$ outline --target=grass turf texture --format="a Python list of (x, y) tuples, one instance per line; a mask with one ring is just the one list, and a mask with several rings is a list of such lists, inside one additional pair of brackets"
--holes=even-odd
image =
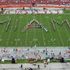
[[(12, 47), (17, 47), (22, 46), (20, 47), (25, 46), (23, 47), (28, 46), (35, 46), (33, 45), (42, 46), (52, 46), (54, 47), (61, 46), (65, 47), (63, 46), (68, 46), (69, 48), (70, 44), (70, 26), (69, 28), (70, 22), (70, 14), (52, 15), (54, 14), (48, 15), (43, 14), (37, 15), (32, 14), (30, 15), (27, 14), (23, 15), (0, 15), (0, 23), (1, 21), (0, 26), (0, 46), (3, 47), (1, 46), (5, 47), (9, 47), (14, 46)], [(35, 19), (40, 23), (46, 28), (47, 28), (48, 32), (47, 32), (41, 28), (40, 29), (36, 28), (29, 29), (23, 32), (25, 26), (32, 20)], [(68, 21), (68, 25), (65, 21), (64, 23), (63, 21), (67, 19)], [(51, 21), (54, 19), (56, 22), (51, 23)], [(55, 26), (55, 30), (54, 31), (53, 25)], [(61, 23), (63, 22), (63, 24)]]
[[(44, 60), (39, 60), (35, 62), (34, 61), (30, 62), (29, 60), (25, 59), (19, 59), (21, 60), (16, 60), (16, 64), (21, 63), (43, 63)], [(11, 64), (11, 60), (5, 60), (4, 62), (0, 61), (0, 64)], [(50, 62), (52, 63), (59, 63), (60, 61), (55, 59)], [(65, 62), (70, 62), (70, 59), (66, 59), (68, 60), (65, 60)]]

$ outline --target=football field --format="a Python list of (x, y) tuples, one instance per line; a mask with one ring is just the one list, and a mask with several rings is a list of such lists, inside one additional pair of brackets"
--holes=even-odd
[[(49, 15), (43, 14), (38, 15), (36, 14), (32, 14), (28, 15), (30, 14), (26, 14), (22, 15), (24, 14), (18, 15), (19, 14), (15, 15), (0, 15), (0, 46), (3, 47), (1, 46), (5, 47), (9, 47), (14, 46), (12, 47), (17, 47), (21, 46), (21, 47), (25, 46), (23, 47), (27, 46), (28, 48), (28, 46), (32, 47), (36, 45), (37, 46), (41, 46), (39, 47), (44, 46), (51, 46), (55, 47), (60, 46), (64, 46), (62, 47), (68, 46), (69, 48), (70, 44), (70, 14), (62, 14), (58, 15), (60, 14), (55, 15), (51, 14), (52, 15), (47, 14)], [(29, 28), (25, 27), (34, 19), (37, 20), (43, 27), (43, 28), (35, 28), (34, 26), (33, 26)], [(47, 30), (46, 32), (45, 30), (46, 29)], [(45, 29), (42, 29), (44, 28), (45, 28)]]

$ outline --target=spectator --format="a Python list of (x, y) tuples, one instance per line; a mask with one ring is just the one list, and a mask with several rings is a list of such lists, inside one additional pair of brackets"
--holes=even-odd
[(47, 60), (47, 64), (50, 63), (50, 59), (48, 58)]
[(11, 62), (14, 63), (15, 63), (15, 58), (12, 58)]
[(63, 63), (65, 62), (63, 57), (61, 57), (60, 62)]
[(38, 69), (40, 69), (40, 65), (38, 65)]
[(21, 69), (22, 70), (23, 70), (23, 66), (22, 63), (20, 67)]
[(44, 60), (44, 67), (46, 67), (46, 60)]
[(33, 70), (31, 67), (29, 70)]

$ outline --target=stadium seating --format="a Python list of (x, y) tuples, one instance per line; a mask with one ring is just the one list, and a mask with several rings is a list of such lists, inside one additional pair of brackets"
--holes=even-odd
[(70, 4), (70, 0), (0, 0), (0, 4), (29, 4), (33, 3), (40, 4), (60, 4), (58, 5), (65, 4)]
[[(0, 48), (0, 61), (2, 59), (7, 60), (11, 60), (12, 56), (13, 57), (16, 59), (31, 59), (29, 58), (36, 59), (45, 59), (46, 57), (50, 57), (50, 58), (54, 56), (54, 58), (60, 58), (58, 57), (62, 56), (67, 59), (68, 58), (70, 58), (70, 53), (67, 53), (67, 51), (70, 51), (68, 48), (61, 47), (63, 48), (58, 47), (58, 50), (56, 46), (56, 48), (49, 48), (51, 47), (46, 48), (42, 48), (38, 47), (40, 48), (29, 48), (31, 49), (27, 48)], [(61, 52), (61, 56), (60, 54)], [(47, 54), (46, 55), (46, 53), (47, 53)]]

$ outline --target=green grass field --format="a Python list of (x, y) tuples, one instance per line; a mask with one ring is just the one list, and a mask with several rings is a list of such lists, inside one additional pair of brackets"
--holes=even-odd
[[(54, 46), (52, 47), (63, 46), (63, 47), (68, 46), (69, 48), (70, 44), (70, 14), (52, 15), (54, 14), (50, 15), (43, 15), (45, 14), (39, 15), (33, 15), (35, 14), (28, 15), (24, 14), (26, 15), (21, 14), (23, 15), (0, 15), (0, 46), (3, 47), (9, 47), (14, 46), (12, 47), (17, 47), (22, 46), (20, 47), (25, 46), (23, 47), (27, 46), (31, 46), (31, 47), (35, 45), (38, 46)], [(29, 29), (23, 32), (24, 28), (32, 19), (34, 19), (38, 20), (38, 22), (42, 24), (46, 29), (47, 27), (48, 32), (47, 32), (41, 28), (40, 29), (36, 28)], [(66, 20), (68, 21), (65, 21)]]

